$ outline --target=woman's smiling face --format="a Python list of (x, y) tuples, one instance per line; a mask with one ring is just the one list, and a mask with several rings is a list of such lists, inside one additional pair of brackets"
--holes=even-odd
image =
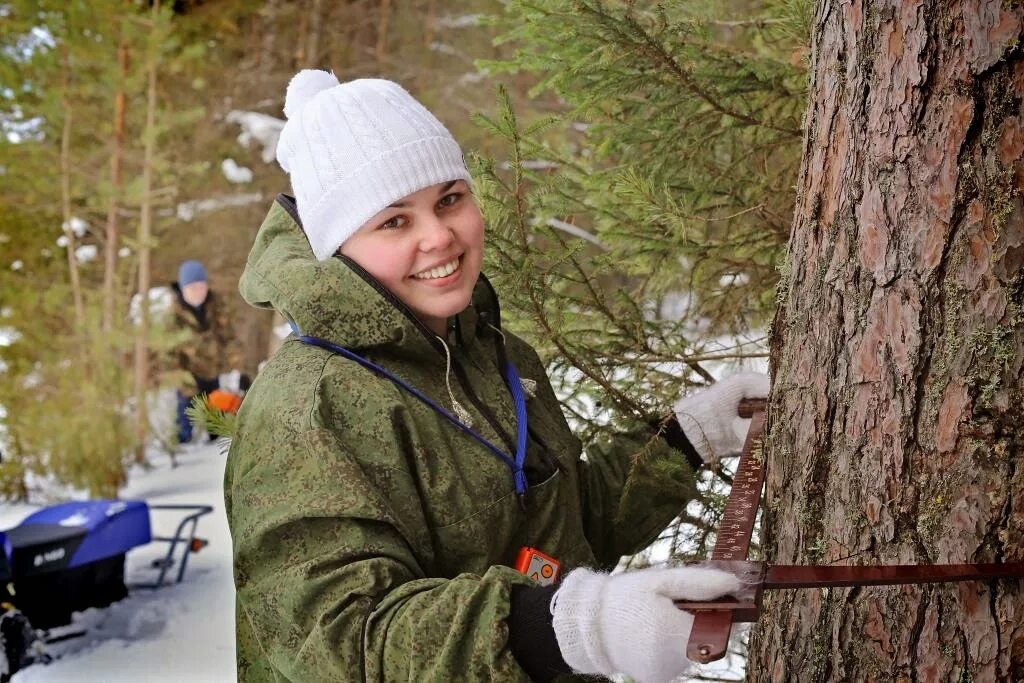
[(407, 196), (372, 217), (343, 243), (338, 252), (355, 261), (400, 299), (429, 327), (439, 335), (444, 336), (446, 319), (464, 310), (469, 304), (481, 267), (483, 251), (483, 218), (467, 184), (463, 179), (431, 186)]

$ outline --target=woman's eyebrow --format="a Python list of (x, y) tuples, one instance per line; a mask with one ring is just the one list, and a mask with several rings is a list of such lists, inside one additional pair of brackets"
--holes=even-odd
[[(438, 196), (442, 195), (454, 186), (459, 180), (453, 180), (443, 185), (438, 192)], [(403, 208), (407, 206), (407, 203), (403, 202), (397, 202), (389, 205), (387, 208)]]

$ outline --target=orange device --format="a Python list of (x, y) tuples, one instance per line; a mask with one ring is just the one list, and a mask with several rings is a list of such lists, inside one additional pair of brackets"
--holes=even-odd
[(515, 565), (515, 569), (528, 576), (542, 586), (553, 585), (558, 579), (560, 571), (560, 562), (532, 547), (524, 546), (519, 551)]

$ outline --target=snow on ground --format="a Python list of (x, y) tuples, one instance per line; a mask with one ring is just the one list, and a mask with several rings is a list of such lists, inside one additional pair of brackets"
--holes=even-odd
[[(222, 479), (225, 457), (218, 444), (191, 445), (178, 456), (178, 466), (174, 469), (166, 455), (150, 453), (151, 469), (134, 468), (120, 498), (143, 499), (150, 503), (209, 504), (215, 511), (201, 518), (196, 534), (209, 540), (209, 546), (190, 556), (183, 583), (154, 590), (135, 588), (127, 598), (105, 609), (91, 609), (75, 615), (74, 627), (87, 628), (87, 635), (47, 646), (56, 659), (48, 665), (34, 665), (13, 676), (13, 683), (66, 681), (107, 683), (164, 682), (218, 683), (236, 680), (234, 649), (234, 591), (231, 572), (231, 548), (222, 495)], [(156, 580), (156, 572), (148, 567), (152, 560), (166, 552), (166, 545), (154, 543), (128, 552), (125, 579), (130, 584)], [(25, 505), (0, 506), (0, 528), (11, 528), (37, 507)], [(154, 535), (172, 535), (178, 520), (171, 511), (151, 511)]]

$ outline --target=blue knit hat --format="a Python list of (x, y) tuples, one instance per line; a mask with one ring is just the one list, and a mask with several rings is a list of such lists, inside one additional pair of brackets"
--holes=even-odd
[(196, 260), (186, 260), (179, 265), (178, 278), (178, 283), (179, 287), (183, 287), (189, 284), (197, 282), (207, 282), (207, 273), (205, 268), (202, 263)]

